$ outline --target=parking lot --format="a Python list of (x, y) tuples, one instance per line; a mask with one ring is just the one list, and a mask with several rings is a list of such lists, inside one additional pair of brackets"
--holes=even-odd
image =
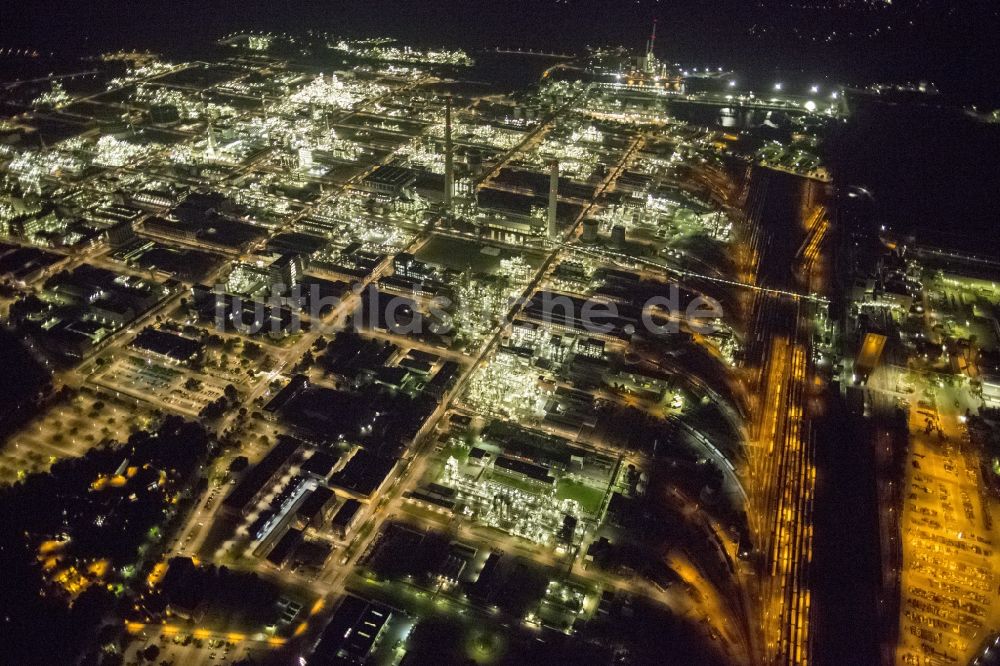
[(88, 450), (104, 440), (125, 441), (131, 433), (142, 427), (152, 417), (151, 410), (129, 405), (86, 391), (81, 391), (67, 402), (54, 405), (9, 439), (0, 451), (0, 483), (11, 483), (21, 475), (43, 470), (60, 458), (81, 456)]
[(910, 425), (912, 449), (908, 465), (902, 524), (904, 561), (902, 577), (902, 612), (899, 657), (904, 664), (966, 664), (998, 618), (997, 587), (998, 556), (992, 533), (991, 500), (979, 494), (979, 456), (972, 451), (958, 415), (945, 410), (943, 415), (933, 408), (911, 411)]
[(165, 366), (131, 354), (113, 361), (108, 368), (94, 375), (91, 381), (100, 386), (135, 398), (161, 405), (165, 410), (177, 412), (196, 417), (204, 407), (224, 395), (224, 385), (219, 380), (202, 375), (192, 378), (192, 372)]

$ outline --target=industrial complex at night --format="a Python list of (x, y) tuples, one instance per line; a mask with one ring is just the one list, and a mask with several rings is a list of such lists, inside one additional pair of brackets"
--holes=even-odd
[[(987, 666), (1000, 656), (1000, 536), (992, 518), (1000, 503), (1000, 253), (994, 250), (995, 207), (916, 183), (933, 151), (885, 167), (888, 135), (948, 117), (948, 145), (997, 145), (997, 114), (951, 100), (932, 83), (844, 83), (787, 77), (752, 82), (736, 67), (673, 62), (672, 25), (652, 13), (632, 46), (430, 47), (420, 41), (319, 31), (239, 30), (173, 51), (96, 50), (79, 59), (0, 44), (0, 354), (6, 367), (0, 429), (0, 561), (8, 581), (0, 601), (0, 644), (10, 664), (631, 664)], [(973, 189), (996, 193), (996, 152), (979, 160), (938, 161), (931, 172), (984, 173)], [(968, 227), (923, 222), (906, 204), (936, 211), (942, 197)], [(875, 3), (840, 3), (837, 16), (910, 17)], [(759, 22), (756, 38), (776, 29)]]

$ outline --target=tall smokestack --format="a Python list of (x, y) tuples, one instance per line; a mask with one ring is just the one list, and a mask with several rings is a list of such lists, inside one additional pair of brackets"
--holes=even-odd
[(547, 232), (549, 240), (556, 241), (558, 236), (557, 219), (557, 213), (559, 182), (559, 161), (553, 160), (550, 164), (550, 183), (547, 228)]
[(449, 94), (446, 98), (445, 157), (445, 205), (447, 209), (451, 209), (454, 193), (454, 162), (452, 132), (452, 98)]
[(647, 42), (647, 50), (645, 56), (645, 71), (648, 73), (652, 73), (655, 59), (654, 50), (656, 38), (657, 25), (657, 21), (655, 18), (653, 22), (651, 35)]
[(210, 118), (208, 122), (207, 129), (206, 154), (210, 158), (215, 156), (216, 152), (216, 142), (212, 120)]

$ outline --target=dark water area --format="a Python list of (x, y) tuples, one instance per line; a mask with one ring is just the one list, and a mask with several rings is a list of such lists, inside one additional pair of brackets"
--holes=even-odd
[(539, 82), (544, 71), (560, 61), (556, 59), (529, 55), (498, 54), (484, 51), (474, 53), (475, 64), (471, 69), (457, 73), (461, 78), (476, 82), (483, 82), (492, 90), (501, 93), (519, 93), (527, 90)]
[(759, 126), (769, 119), (782, 127), (787, 124), (788, 118), (784, 113), (765, 110), (734, 107), (720, 107), (680, 102), (676, 103), (668, 102), (667, 107), (669, 114), (678, 119), (691, 124), (725, 130), (743, 130)]
[(862, 187), (872, 194), (864, 197), (873, 224), (895, 233), (915, 236), (918, 243), (941, 246), (1000, 258), (1000, 221), (997, 198), (1000, 184), (1000, 124), (984, 122), (956, 109), (917, 105), (867, 104), (856, 109), (849, 121), (837, 127), (827, 143), (828, 158), (835, 181), (842, 191), (852, 187)]

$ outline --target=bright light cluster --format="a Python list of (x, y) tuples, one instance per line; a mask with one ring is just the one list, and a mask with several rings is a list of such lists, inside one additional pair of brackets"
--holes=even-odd
[(463, 400), (474, 409), (488, 415), (517, 419), (522, 418), (537, 418), (543, 415), (545, 392), (537, 385), (537, 373), (531, 366), (529, 361), (501, 350), (490, 362), (482, 364), (471, 377)]
[(85, 162), (78, 156), (57, 150), (44, 152), (26, 151), (14, 157), (8, 165), (8, 171), (18, 176), (20, 184), (28, 191), (41, 192), (41, 181), (47, 177), (53, 177), (60, 174), (75, 175), (82, 174), (85, 168)]
[(58, 108), (70, 103), (73, 99), (65, 90), (59, 80), (56, 80), (52, 82), (50, 91), (42, 94), (33, 101), (32, 105), (36, 107), (45, 107)]
[(386, 91), (385, 87), (377, 84), (367, 83), (354, 83), (348, 84), (340, 80), (334, 73), (328, 77), (320, 75), (294, 93), (283, 103), (278, 107), (282, 111), (291, 111), (303, 106), (323, 108), (350, 109), (365, 98), (375, 96)]
[(121, 141), (109, 135), (100, 137), (96, 145), (96, 153), (94, 159), (94, 163), (101, 166), (119, 167), (135, 163), (148, 156), (160, 148), (157, 144), (149, 144), (141, 145), (126, 141)]
[(133, 67), (129, 67), (127, 71), (123, 76), (114, 78), (109, 81), (108, 87), (109, 89), (122, 87), (138, 81), (147, 79), (167, 72), (181, 64), (172, 64), (163, 62), (156, 60), (150, 59), (140, 65)]
[(480, 523), (545, 546), (553, 546), (565, 515), (582, 516), (580, 505), (574, 500), (556, 498), (554, 486), (546, 487), (540, 484), (530, 490), (516, 486), (516, 481), (507, 477), (503, 470), (495, 470), (492, 476), (470, 476), (463, 473), (457, 460), (449, 457), (441, 480), (444, 484), (456, 488), (465, 505), (464, 511), (465, 515)]
[(407, 46), (391, 46), (389, 40), (370, 40), (351, 42), (342, 40), (330, 46), (331, 49), (344, 53), (361, 57), (384, 61), (423, 64), (444, 64), (466, 66), (471, 66), (473, 61), (464, 50), (420, 50)]
[(236, 109), (232, 106), (210, 102), (190, 96), (179, 90), (155, 85), (141, 85), (136, 88), (135, 99), (146, 104), (157, 106), (170, 106), (175, 107), (182, 118), (189, 120), (196, 120), (204, 117), (221, 118), (238, 115)]
[[(518, 131), (485, 124), (470, 124), (459, 121), (453, 123), (453, 136), (464, 142), (496, 148), (502, 150), (508, 150), (514, 147), (524, 140), (524, 133)], [(445, 132), (444, 118), (440, 118), (440, 122), (429, 128), (427, 134), (432, 137), (443, 139)]]

